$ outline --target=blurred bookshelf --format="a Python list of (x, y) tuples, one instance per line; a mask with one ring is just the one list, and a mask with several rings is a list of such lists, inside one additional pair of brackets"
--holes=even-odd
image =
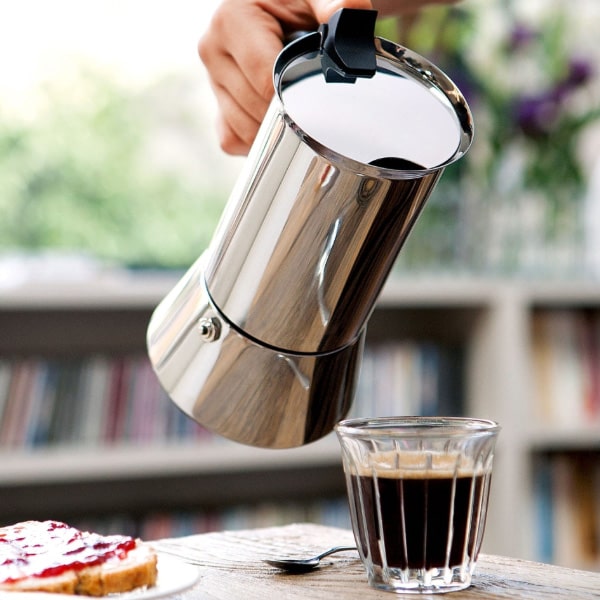
[[(32, 283), (0, 293), (0, 326), (5, 334), (0, 344), (0, 461), (0, 522), (6, 523), (25, 518), (58, 518), (111, 530), (124, 528), (150, 537), (309, 519), (330, 524), (348, 524), (344, 484), (337, 441), (331, 436), (303, 448), (281, 451), (246, 448), (216, 437), (180, 413), (159, 387), (145, 355), (145, 331), (151, 311), (179, 277), (138, 273), (126, 280), (94, 282), (47, 288)], [(464, 414), (497, 419), (502, 425), (485, 545), (486, 551), (572, 564), (557, 550), (567, 529), (557, 515), (566, 515), (565, 504), (588, 507), (587, 523), (596, 523), (600, 456), (600, 419), (588, 385), (576, 382), (574, 372), (590, 378), (600, 366), (590, 358), (600, 313), (600, 283), (582, 281), (566, 286), (557, 283), (470, 277), (435, 278), (409, 276), (390, 279), (368, 324), (367, 349), (352, 415), (411, 414)], [(571, 386), (561, 385), (561, 412), (554, 418), (540, 403), (540, 386), (548, 385), (539, 371), (540, 346), (545, 354), (557, 353), (560, 369), (570, 369)], [(580, 543), (578, 565), (598, 567), (598, 527), (594, 526)], [(564, 486), (565, 472), (577, 479), (567, 486), (575, 499), (571, 504), (555, 494)], [(544, 403), (555, 401), (543, 393)], [(573, 356), (565, 358), (567, 344)]]

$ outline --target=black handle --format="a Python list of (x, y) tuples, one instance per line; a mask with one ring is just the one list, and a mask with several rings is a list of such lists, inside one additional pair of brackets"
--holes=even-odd
[(368, 78), (373, 77), (376, 72), (376, 58), (374, 40), (374, 34), (377, 11), (373, 10), (351, 9), (342, 9), (333, 14), (328, 23), (321, 26), (319, 30), (322, 37), (322, 47), (321, 62), (326, 81), (331, 82), (344, 82), (353, 83), (357, 77)]
[(332, 16), (328, 23), (320, 26), (319, 30), (296, 37), (283, 48), (276, 60), (273, 74), (275, 89), (279, 89), (282, 77), (288, 64), (303, 54), (319, 53), (321, 61), (321, 68), (327, 82), (355, 83), (357, 77), (370, 78), (376, 74), (376, 56), (374, 40), (374, 33), (377, 10), (341, 9)]

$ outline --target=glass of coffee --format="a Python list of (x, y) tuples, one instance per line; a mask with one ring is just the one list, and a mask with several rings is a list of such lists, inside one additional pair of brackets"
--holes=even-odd
[(491, 478), (495, 443), (500, 427), (493, 421), (464, 418), (408, 417), (383, 417), (345, 420), (336, 425), (336, 432), (341, 445), (354, 536), (371, 586), (379, 589), (407, 593), (433, 593), (464, 589), (469, 586), (483, 538)]

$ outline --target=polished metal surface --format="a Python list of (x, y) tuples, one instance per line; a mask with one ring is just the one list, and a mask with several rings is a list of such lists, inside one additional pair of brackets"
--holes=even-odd
[(325, 435), (348, 411), (354, 393), (366, 324), (397, 255), (445, 166), (464, 155), (472, 138), (472, 123), (466, 102), (451, 81), (424, 59), (397, 45), (376, 38), (377, 72), (373, 78), (353, 83), (326, 83), (320, 71), (318, 40), (312, 34), (281, 54), (275, 68), (276, 94), (208, 250), (156, 310), (148, 331), (148, 350), (157, 375), (172, 399), (190, 416), (225, 437), (248, 444), (277, 448), (301, 445)]
[[(279, 351), (255, 343), (230, 326), (210, 302), (203, 281), (203, 261), (202, 257), (161, 303), (152, 317), (148, 331), (149, 356), (160, 381), (171, 397), (184, 412), (201, 424), (227, 438), (249, 445), (272, 448), (286, 448), (298, 446), (314, 441), (330, 432), (335, 424), (346, 415), (350, 407), (358, 373), (363, 344), (362, 334), (353, 344), (333, 353), (303, 356)], [(215, 339), (207, 339), (204, 324), (219, 322), (220, 334)]]
[(211, 246), (206, 276), (208, 290), (214, 302), (227, 317), (248, 335), (261, 343), (281, 349), (310, 353), (335, 351), (354, 340), (363, 328), (398, 253), (441, 171), (426, 174), (420, 178), (390, 180), (361, 176), (332, 164), (302, 143), (275, 108), (262, 146), (267, 152), (261, 153), (260, 176), (250, 177), (248, 186), (232, 196), (235, 208), (222, 222)]

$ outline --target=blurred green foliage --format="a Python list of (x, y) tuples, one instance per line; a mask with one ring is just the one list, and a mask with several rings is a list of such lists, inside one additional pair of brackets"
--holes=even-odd
[[(403, 43), (426, 57), (448, 74), (464, 95), (472, 110), (475, 127), (474, 143), (464, 159), (448, 167), (427, 204), (397, 263), (400, 268), (417, 271), (446, 269), (509, 273), (545, 274), (579, 269), (584, 207), (589, 175), (597, 156), (589, 141), (600, 131), (600, 66), (593, 22), (580, 9), (586, 0), (570, 3), (564, 0), (539, 5), (535, 11), (519, 2), (500, 0), (469, 0), (456, 4), (430, 7), (413, 20), (404, 33)], [(549, 250), (565, 248), (559, 265)]]
[[(192, 168), (182, 169), (161, 161), (161, 149), (167, 155), (173, 136), (164, 136), (164, 148), (157, 133), (167, 101), (171, 120), (180, 108), (167, 91), (178, 83), (165, 81), (151, 89), (133, 91), (99, 72), (88, 68), (80, 70), (75, 78), (47, 86), (35, 110), (12, 111), (0, 110), (0, 252), (20, 250), (53, 250), (83, 253), (129, 266), (180, 268), (189, 266), (207, 245), (224, 203), (226, 192), (210, 181), (203, 186)], [(197, 140), (202, 137), (202, 128), (187, 115), (178, 115), (177, 131)], [(196, 157), (191, 156), (188, 161), (192, 166)]]

